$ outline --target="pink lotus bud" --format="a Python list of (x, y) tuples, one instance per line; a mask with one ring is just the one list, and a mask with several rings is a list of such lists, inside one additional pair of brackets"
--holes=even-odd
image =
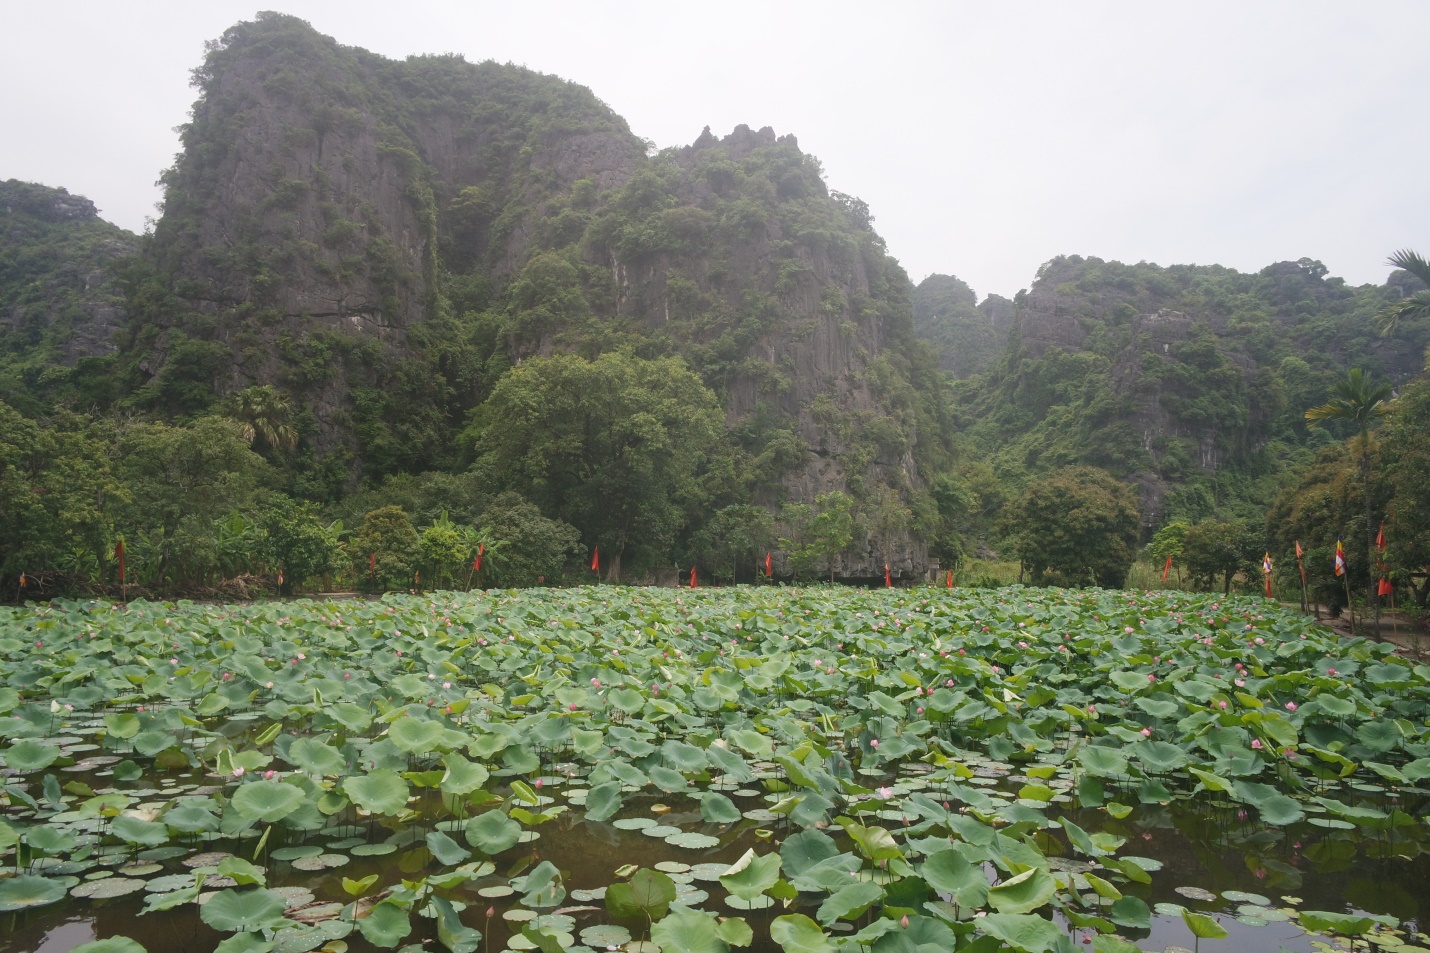
[(1145, 728), (1145, 727), (1141, 730), (1141, 734), (1145, 737), (1150, 737), (1152, 733), (1150, 728)]
[(900, 923), (901, 927), (905, 929), (909, 928), (910, 922), (909, 918), (907, 914), (906, 914), (901, 917)]
[(271, 780), (275, 777), (276, 773), (274, 770), (270, 769), (265, 772), (263, 776), (264, 780)]

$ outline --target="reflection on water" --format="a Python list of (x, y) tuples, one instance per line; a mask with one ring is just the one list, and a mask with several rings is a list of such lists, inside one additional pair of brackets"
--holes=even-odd
[[(1277, 911), (1282, 908), (1391, 914), (1413, 929), (1430, 897), (1423, 794), (1411, 793), (1403, 804), (1367, 797), (1362, 803), (1394, 811), (1378, 828), (1337, 826), (1328, 814), (1312, 812), (1307, 820), (1284, 828), (1267, 826), (1236, 804), (1209, 796), (1140, 807), (1119, 822), (1100, 809), (1068, 809), (1064, 812), (1080, 826), (1126, 838), (1118, 856), (1136, 855), (1161, 862), (1149, 885), (1121, 884), (1121, 890), (1154, 905), (1175, 904), (1216, 917), (1231, 935), (1214, 948), (1249, 953), (1315, 953), (1315, 941)], [(579, 806), (538, 827), (540, 838), (505, 853), (494, 874), (450, 891), (451, 898), (465, 902), (464, 922), (489, 934), (492, 950), (501, 950), (514, 928), (501, 914), (517, 908), (515, 896), (493, 899), (478, 893), (549, 859), (562, 870), (567, 890), (601, 889), (613, 881), (616, 868), (675, 860), (689, 865), (733, 862), (749, 847), (774, 851), (788, 831), (768, 819), (727, 826), (704, 824), (695, 800), (631, 793), (617, 818), (649, 816), (658, 800), (670, 808), (658, 816), (661, 824), (718, 836), (719, 846), (695, 850), (674, 847), (642, 832), (586, 821)], [(208, 953), (225, 937), (202, 923), (192, 905), (140, 917), (144, 893), (100, 901), (69, 899), (33, 912), (7, 915), (0, 938), (3, 953), (65, 953), (90, 939), (118, 934), (134, 937), (151, 953)], [(334, 869), (306, 872), (287, 862), (266, 858), (270, 886), (302, 886), (322, 900), (349, 901), (341, 881), (377, 873), (382, 885), (441, 869), (422, 842), (430, 827), (396, 829), (375, 824), (331, 829), (308, 835), (306, 842), (346, 855), (348, 863)], [(1149, 931), (1123, 931), (1145, 951), (1195, 944), (1179, 915), (1158, 915)], [(732, 910), (719, 883), (705, 880), (692, 885), (709, 893), (704, 908), (749, 919), (757, 937), (768, 937), (768, 922), (788, 909)], [(381, 857), (361, 857), (332, 846), (354, 836), (395, 843), (398, 849)], [(565, 908), (581, 928), (609, 921), (602, 902), (567, 899)], [(206, 840), (201, 846), (253, 856), (257, 831), (247, 840)], [(414, 933), (405, 940), (440, 949), (432, 921), (414, 916)], [(1057, 837), (1041, 836), (1038, 841), (1049, 855), (1073, 861), (1073, 853)], [(1177, 888), (1197, 887), (1219, 895), (1212, 901), (1188, 899)], [(1263, 896), (1270, 904), (1237, 902), (1224, 897), (1227, 891)], [(373, 949), (356, 931), (344, 939), (352, 953)], [(823, 895), (801, 897), (795, 908), (812, 916)], [(186, 872), (179, 859), (167, 859), (154, 877)], [(742, 810), (762, 807), (759, 797), (738, 797)], [(544, 792), (561, 802), (560, 781), (554, 777)], [(773, 943), (757, 940), (751, 953), (779, 950)], [(130, 859), (118, 855), (96, 869), (102, 872)], [(1017, 777), (999, 779), (999, 787), (1017, 787)], [(755, 835), (759, 828), (775, 828), (769, 840)], [(897, 815), (885, 817), (891, 827), (900, 827)], [(642, 924), (627, 924), (638, 939)]]

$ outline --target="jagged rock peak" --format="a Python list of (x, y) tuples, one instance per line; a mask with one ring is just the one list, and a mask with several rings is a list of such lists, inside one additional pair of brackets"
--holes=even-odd
[(83, 196), (70, 194), (66, 189), (9, 179), (0, 184), (0, 209), (9, 214), (20, 213), (29, 215), (42, 221), (53, 223), (90, 220), (98, 217), (98, 209), (91, 200)]

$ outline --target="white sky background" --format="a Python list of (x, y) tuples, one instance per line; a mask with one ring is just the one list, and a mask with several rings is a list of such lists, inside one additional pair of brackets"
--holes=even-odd
[[(1039, 264), (1060, 253), (1136, 262), (1222, 264), (1249, 272), (1285, 258), (1315, 257), (1353, 284), (1384, 281), (1386, 255), (1403, 246), (1430, 253), (1430, 125), (1422, 111), (1430, 80), (1430, 3), (1413, 0), (1352, 3), (1306, 0), (1034, 3), (950, 2), (609, 2), (274, 0), (268, 6), (299, 16), (340, 42), (393, 57), (444, 52), (517, 63), (584, 84), (627, 119), (634, 133), (663, 147), (691, 143), (707, 123), (720, 136), (741, 123), (792, 134), (823, 163), (829, 187), (867, 200), (891, 252), (917, 281), (932, 272), (957, 274), (979, 292), (1011, 295), (1030, 284)], [(105, 218), (138, 232), (160, 196), (153, 183), (179, 147), (172, 128), (185, 121), (194, 97), (187, 73), (203, 59), (203, 43), (258, 11), (265, 0), (0, 0), (0, 177), (42, 182), (93, 198)]]

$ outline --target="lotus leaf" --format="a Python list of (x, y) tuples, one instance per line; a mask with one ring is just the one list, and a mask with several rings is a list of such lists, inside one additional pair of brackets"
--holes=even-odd
[(355, 804), (372, 814), (395, 815), (405, 808), (409, 794), (408, 783), (394, 770), (381, 768), (364, 775), (347, 777), (342, 784), (343, 791)]
[(229, 889), (220, 891), (200, 907), (200, 915), (204, 922), (217, 930), (233, 932), (237, 931), (252, 932), (276, 925), (281, 919), (286, 907), (286, 902), (282, 896), (265, 889), (260, 888), (244, 891)]

